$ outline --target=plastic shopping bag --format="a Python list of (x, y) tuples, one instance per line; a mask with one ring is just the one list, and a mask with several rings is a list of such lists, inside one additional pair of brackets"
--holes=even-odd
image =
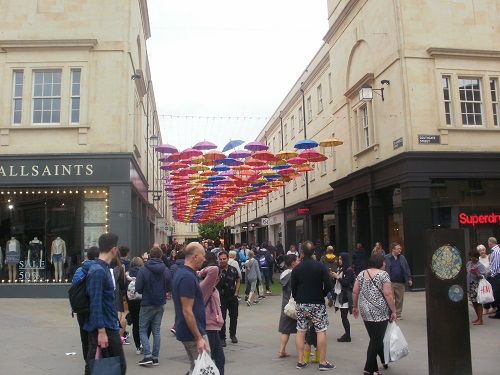
[(403, 335), (399, 327), (393, 322), (388, 324), (384, 338), (384, 358), (386, 363), (393, 362), (398, 360), (407, 356), (409, 352), (408, 348), (408, 344)]
[(491, 284), (484, 278), (479, 281), (479, 284), (477, 294), (477, 302), (480, 304), (484, 304), (494, 302), (494, 299)]
[(221, 375), (218, 369), (212, 360), (208, 352), (203, 350), (203, 353), (199, 355), (195, 362), (195, 366), (192, 375)]

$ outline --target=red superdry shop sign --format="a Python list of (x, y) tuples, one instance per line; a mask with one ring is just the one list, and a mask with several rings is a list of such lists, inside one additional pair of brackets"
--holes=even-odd
[(495, 224), (500, 223), (500, 214), (494, 213), (489, 214), (473, 214), (459, 213), (459, 223), (462, 225), (470, 225), (474, 226), (478, 224)]

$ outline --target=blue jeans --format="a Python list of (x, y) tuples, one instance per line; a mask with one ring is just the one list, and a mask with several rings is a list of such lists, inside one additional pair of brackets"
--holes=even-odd
[[(160, 333), (161, 323), (164, 311), (164, 305), (144, 305), (146, 306), (141, 306), (139, 318), (139, 335), (143, 348), (144, 356), (156, 359), (158, 358), (161, 341), (161, 335)], [(151, 331), (153, 335), (153, 349), (151, 353), (148, 337), (148, 328), (151, 324)]]
[(225, 361), (225, 357), (219, 333), (219, 331), (208, 330), (206, 331), (209, 343), (211, 353), (210, 353), (213, 360), (220, 373), (220, 375), (224, 375)]
[(267, 267), (262, 267), (261, 270), (262, 277), (263, 281), (265, 278), (266, 291), (269, 290), (270, 290), (270, 278), (271, 274), (270, 273), (270, 269)]

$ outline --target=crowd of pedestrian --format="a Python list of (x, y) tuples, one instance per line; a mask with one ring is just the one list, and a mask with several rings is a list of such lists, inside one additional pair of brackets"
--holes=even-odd
[[(227, 330), (231, 344), (238, 344), (237, 332), (241, 284), (246, 283), (244, 302), (248, 307), (257, 305), (270, 294), (275, 272), (280, 272), (279, 281), (282, 293), (281, 311), (278, 326), (280, 337), (278, 358), (288, 358), (287, 346), (291, 334), (296, 334), (297, 370), (307, 367), (309, 362), (317, 363), (320, 371), (330, 370), (336, 367), (327, 360), (327, 332), (329, 321), (326, 306), (333, 307), (335, 312), (339, 311), (344, 333), (336, 339), (340, 343), (352, 342), (349, 316), (362, 317), (369, 339), (363, 374), (380, 374), (377, 356), (385, 369), (390, 361), (384, 357), (383, 339), (388, 323), (402, 318), (405, 289), (413, 285), (410, 268), (399, 243), (391, 243), (387, 254), (378, 241), (370, 253), (359, 242), (352, 254), (345, 252), (336, 253), (331, 245), (324, 247), (306, 240), (297, 247), (292, 244), (286, 254), (281, 242), (273, 246), (269, 240), (259, 245), (234, 244), (226, 249), (210, 240), (202, 243), (163, 245), (156, 244), (141, 256), (129, 260), (130, 249), (125, 246), (118, 247), (118, 236), (107, 232), (99, 238), (99, 247), (88, 249), (88, 260), (76, 271), (73, 283), (85, 275), (90, 311), (77, 314), (85, 366), (85, 374), (90, 374), (89, 362), (97, 356), (98, 348), (105, 349), (108, 356), (119, 357), (122, 374), (126, 372), (127, 367), (122, 345), (129, 345), (127, 323), (131, 325), (132, 337), (138, 355), (144, 355), (138, 364), (142, 366), (158, 366), (161, 337), (160, 329), (165, 305), (170, 298), (174, 301), (175, 323), (171, 331), (183, 345), (190, 363), (189, 375), (194, 368), (196, 358), (204, 351), (209, 352), (220, 374), (224, 374), (226, 359), (224, 349), (227, 345)], [(488, 239), (488, 249), (481, 245), (469, 252), (469, 262), (466, 267), (468, 295), (477, 316), (472, 325), (482, 325), (485, 314), (494, 319), (500, 319), (500, 314), (494, 302), (482, 305), (476, 299), (480, 279), (486, 279), (491, 283), (497, 302), (500, 297), (500, 249), (495, 238)], [(291, 303), (295, 312), (294, 318), (285, 313)]]

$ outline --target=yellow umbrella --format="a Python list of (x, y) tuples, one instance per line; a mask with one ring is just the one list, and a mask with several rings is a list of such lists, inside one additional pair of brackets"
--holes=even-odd
[(336, 138), (327, 138), (319, 143), (320, 146), (323, 147), (329, 147), (338, 146), (343, 144), (343, 141), (340, 140)]
[(277, 158), (282, 159), (289, 159), (289, 158), (297, 156), (297, 152), (290, 150), (281, 150), (283, 151), (279, 151), (276, 155)]

